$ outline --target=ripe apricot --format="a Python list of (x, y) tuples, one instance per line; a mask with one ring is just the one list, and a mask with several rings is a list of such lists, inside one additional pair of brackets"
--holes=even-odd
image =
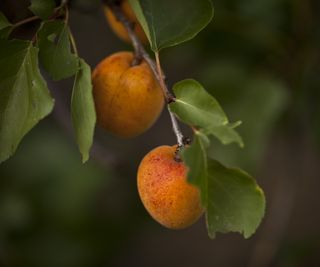
[[(134, 23), (134, 30), (136, 34), (142, 43), (146, 44), (148, 41), (143, 29), (137, 19), (130, 5), (127, 0), (123, 0), (121, 4), (121, 8), (126, 16), (130, 21)], [(110, 8), (106, 7), (104, 9), (105, 15), (109, 24), (111, 28), (118, 37), (125, 41), (130, 42), (130, 39), (126, 29), (122, 24), (122, 23), (117, 20)]]
[(138, 135), (147, 130), (156, 120), (159, 116), (163, 108), (164, 102), (163, 93), (148, 64), (144, 61), (137, 65), (132, 67), (132, 62), (134, 58), (133, 52), (118, 52), (106, 58), (100, 62), (94, 70), (92, 75), (93, 87), (93, 93), (97, 116), (97, 121), (100, 126), (109, 131), (115, 135), (125, 138), (133, 137)]
[(177, 162), (175, 159), (176, 146), (159, 146), (147, 154), (143, 159), (139, 166), (137, 178), (137, 184), (140, 197), (146, 209), (154, 219), (164, 226), (171, 229), (181, 229), (189, 226), (198, 220), (203, 212), (200, 201), (200, 193), (198, 188), (188, 183), (186, 179), (187, 169), (183, 162)]

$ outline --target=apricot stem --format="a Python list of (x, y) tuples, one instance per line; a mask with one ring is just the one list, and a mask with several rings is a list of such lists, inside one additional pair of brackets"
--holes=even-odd
[(165, 82), (163, 73), (160, 62), (159, 54), (157, 51), (155, 54), (156, 62), (156, 66), (157, 72), (159, 76), (159, 83), (165, 95), (166, 100), (167, 104), (169, 104), (175, 101), (175, 96), (172, 95), (169, 91)]
[(75, 54), (76, 55), (78, 56), (78, 51), (76, 43), (72, 32), (71, 31), (70, 29), (69, 32), (69, 36), (71, 44), (72, 45), (73, 51)]
[(124, 26), (125, 27), (132, 42), (133, 47), (135, 52), (135, 57), (133, 62), (132, 63), (133, 67), (135, 65), (139, 65), (141, 62), (143, 58), (143, 46), (140, 42), (139, 38), (135, 35), (134, 28), (134, 23), (127, 18), (123, 12), (121, 8), (121, 2), (123, 1), (115, 0), (104, 0), (104, 2), (111, 10), (119, 22), (121, 22)]
[[(72, 47), (73, 51), (76, 55), (77, 57), (78, 55), (78, 51), (74, 36), (70, 28), (69, 27), (68, 35), (69, 33), (69, 37)], [(65, 23), (68, 24), (69, 22), (69, 10), (67, 5), (67, 1), (63, 1), (65, 2)]]
[[(184, 141), (183, 143), (184, 137), (179, 127), (175, 114), (172, 113), (168, 105), (168, 110), (170, 115), (173, 130), (177, 138), (178, 147), (176, 155), (176, 157), (174, 158), (178, 159), (177, 157), (179, 156), (178, 153), (180, 149), (180, 148), (184, 146)], [(157, 72), (160, 78), (159, 80), (160, 86), (163, 90), (165, 93), (169, 93), (173, 98), (171, 102), (171, 100), (170, 96), (167, 96), (166, 99), (168, 104), (170, 104), (168, 103), (175, 101), (175, 97), (172, 96), (167, 87), (165, 83), (162, 70), (160, 61), (159, 54), (157, 51), (155, 54), (156, 62)]]

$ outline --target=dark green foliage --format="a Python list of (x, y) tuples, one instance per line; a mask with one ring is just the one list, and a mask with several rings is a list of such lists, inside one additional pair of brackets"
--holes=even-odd
[(156, 1), (152, 0), (129, 0), (129, 1), (135, 12), (139, 21), (147, 35), (150, 42), (151, 47), (153, 51), (158, 51), (164, 48), (176, 45), (191, 39), (209, 23), (213, 15), (213, 8), (210, 0), (187, 0), (189, 1), (177, 0), (173, 1), (169, 0)]
[(53, 107), (54, 102), (50, 95), (47, 86), (38, 69), (38, 49), (33, 46), (31, 42), (15, 40), (0, 40), (0, 70), (1, 68), (0, 77), (0, 162), (4, 161), (14, 153), (23, 136), (33, 128), (39, 121), (50, 113)]

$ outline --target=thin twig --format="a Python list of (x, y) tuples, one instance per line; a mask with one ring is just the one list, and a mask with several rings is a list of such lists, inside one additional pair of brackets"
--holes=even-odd
[[(23, 25), (37, 20), (41, 20), (42, 19), (38, 16), (33, 16), (28, 18), (27, 18), (17, 22), (12, 26), (13, 29), (17, 28)], [(67, 1), (62, 1), (61, 5), (55, 8), (52, 17), (51, 15), (51, 19), (53, 19), (57, 17), (58, 11), (66, 5)]]
[(14, 29), (20, 26), (39, 19), (41, 18), (37, 16), (32, 16), (34, 17), (30, 17), (20, 21), (14, 24), (12, 27)]
[(69, 36), (72, 47), (73, 48), (73, 52), (74, 52), (77, 57), (78, 55), (78, 51), (76, 43), (72, 32), (70, 30), (69, 32)]
[[(146, 51), (143, 45), (138, 37), (135, 33), (134, 28), (134, 23), (129, 20), (123, 12), (121, 8), (121, 0), (103, 0), (103, 3), (107, 5), (111, 10), (117, 19), (117, 20), (121, 22), (126, 29), (131, 40), (135, 53), (135, 60), (132, 64), (136, 64), (140, 63), (141, 59), (144, 59), (150, 67), (163, 92), (166, 103), (169, 104), (175, 101), (175, 96), (169, 91), (164, 79), (164, 76), (161, 69), (159, 57), (158, 53), (155, 54), (157, 63), (152, 59)], [(176, 136), (178, 144), (178, 152), (184, 145), (184, 141), (185, 139), (179, 127), (176, 116), (168, 109), (170, 116), (172, 122), (173, 130)]]
[(67, 4), (64, 5), (65, 15), (65, 20), (64, 18), (66, 25), (69, 21), (69, 10)]
[[(175, 96), (172, 95), (168, 89), (164, 79), (164, 77), (160, 62), (159, 54), (157, 51), (155, 54), (156, 62), (156, 66), (155, 64), (157, 75), (158, 73), (159, 78), (159, 82), (161, 87), (163, 91), (166, 96), (167, 103), (170, 104), (170, 103), (175, 101)], [(153, 64), (154, 66), (154, 63)]]
[(119, 1), (111, 1), (105, 0), (107, 1), (104, 1), (109, 7), (112, 11), (115, 16), (116, 16), (117, 20), (121, 22), (124, 26), (125, 27), (132, 42), (132, 44), (134, 48), (135, 53), (135, 57), (134, 61), (131, 65), (139, 65), (141, 62), (143, 58), (143, 46), (138, 38), (135, 34), (134, 29), (134, 23), (128, 20), (125, 15), (124, 15)]
[(69, 30), (69, 38), (72, 46), (73, 52), (74, 52), (77, 57), (78, 55), (78, 51), (77, 46), (75, 41), (74, 36), (71, 30)]
[[(178, 148), (177, 152), (181, 151), (180, 150), (184, 145), (184, 137), (179, 127), (179, 125), (176, 117), (174, 113), (172, 113), (168, 105), (168, 109), (170, 116), (172, 124), (172, 127), (177, 139), (178, 147)], [(165, 83), (162, 72), (159, 56), (159, 52), (155, 53), (156, 61), (156, 66), (158, 75), (160, 76), (159, 83), (164, 92), (169, 92)], [(177, 157), (179, 156), (178, 153), (176, 153)], [(176, 99), (172, 100), (175, 101), (175, 100)]]
[(169, 112), (173, 128), (173, 130), (177, 138), (177, 140), (179, 147), (183, 147), (184, 145), (184, 139), (185, 139), (181, 131), (177, 122), (177, 120), (175, 116), (169, 109), (169, 106), (168, 108)]
[[(72, 32), (69, 27), (69, 29), (68, 34), (69, 32), (69, 37), (73, 51), (77, 57), (78, 55), (78, 51), (74, 36)], [(69, 12), (67, 4), (65, 4), (65, 23), (68, 24), (69, 18)]]

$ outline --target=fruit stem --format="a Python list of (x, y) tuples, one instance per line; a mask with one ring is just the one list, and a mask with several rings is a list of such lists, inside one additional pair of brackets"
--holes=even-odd
[(121, 2), (123, 1), (117, 0), (104, 0), (103, 2), (109, 7), (119, 22), (121, 22), (124, 26), (125, 27), (132, 42), (133, 47), (135, 52), (135, 56), (133, 61), (132, 64), (133, 66), (138, 65), (140, 64), (143, 58), (143, 46), (138, 38), (135, 34), (134, 30), (135, 26), (134, 22), (131, 21), (125, 16), (121, 7)]
[(167, 104), (169, 104), (173, 102), (175, 102), (175, 96), (169, 91), (165, 82), (165, 80), (161, 66), (160, 62), (159, 53), (157, 52), (155, 53), (156, 63), (156, 71), (159, 77), (159, 79), (158, 80), (161, 87), (165, 96), (165, 97)]
[[(159, 54), (158, 52), (155, 53), (157, 74), (158, 74), (160, 79), (158, 79), (160, 86), (164, 92), (167, 103), (168, 104), (175, 101), (175, 97), (170, 93), (166, 85), (163, 74), (160, 61)], [(168, 105), (168, 109), (170, 116), (172, 124), (172, 127), (177, 139), (178, 146), (177, 153), (184, 145), (184, 137), (181, 131), (176, 117), (174, 113), (172, 113)], [(178, 153), (175, 154), (178, 155)]]
[[(73, 51), (77, 57), (78, 55), (78, 51), (74, 36), (69, 26), (69, 30), (68, 33), (70, 41), (72, 46)], [(69, 22), (69, 10), (67, 5), (67, 1), (66, 0), (64, 5), (65, 9), (65, 23), (68, 24)]]
[(74, 52), (77, 57), (78, 55), (78, 51), (76, 43), (72, 32), (71, 31), (70, 29), (69, 31), (69, 38), (73, 49), (73, 53)]

